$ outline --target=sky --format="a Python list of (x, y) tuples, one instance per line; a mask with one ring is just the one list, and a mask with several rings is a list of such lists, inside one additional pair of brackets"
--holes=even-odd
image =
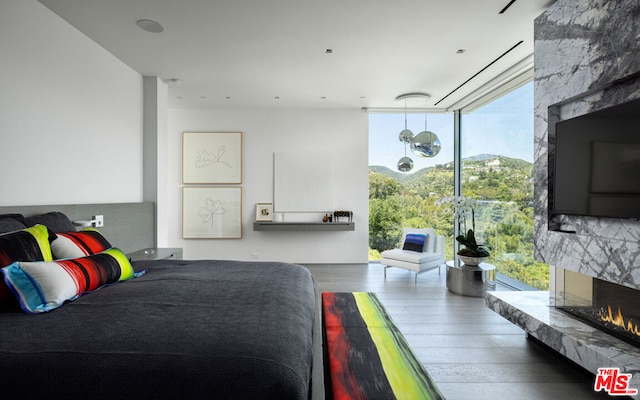
[[(501, 155), (533, 162), (533, 83), (529, 83), (476, 110), (461, 117), (462, 153), (463, 158), (485, 153)], [(405, 127), (405, 114), (373, 113), (369, 115), (369, 165), (382, 165), (397, 171), (397, 162), (405, 153), (405, 145), (397, 139), (399, 134)], [(406, 148), (406, 153), (414, 162), (412, 173), (423, 168), (453, 161), (453, 112), (426, 115), (426, 129), (437, 134), (442, 146), (440, 153), (432, 158), (422, 158), (412, 153), (408, 144)], [(406, 113), (407, 127), (415, 135), (425, 130), (425, 113)]]

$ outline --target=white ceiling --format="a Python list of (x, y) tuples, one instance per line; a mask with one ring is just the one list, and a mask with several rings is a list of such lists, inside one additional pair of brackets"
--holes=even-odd
[[(459, 108), (461, 99), (491, 81), (490, 87), (504, 78), (495, 78), (515, 65), (512, 72), (518, 72), (531, 67), (533, 48), (533, 20), (553, 1), (547, 0), (516, 0), (503, 14), (499, 14), (512, 0), (172, 0), (38, 0), (43, 4), (142, 75), (182, 79), (182, 86), (169, 85), (169, 104), (170, 108), (197, 107), (269, 108), (370, 108), (405, 107), (394, 97), (409, 92), (427, 92), (432, 98), (408, 106), (444, 109)], [(135, 25), (138, 19), (152, 19), (163, 25), (165, 31), (156, 34), (143, 31)], [(516, 47), (498, 60), (494, 61), (514, 46)]]

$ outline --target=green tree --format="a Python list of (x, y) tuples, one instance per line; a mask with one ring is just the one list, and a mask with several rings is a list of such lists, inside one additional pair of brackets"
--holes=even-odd
[(401, 230), (402, 212), (397, 196), (380, 199), (371, 199), (369, 202), (369, 247), (380, 252), (395, 247), (401, 238)]
[(383, 199), (390, 196), (400, 193), (403, 186), (400, 182), (388, 176), (370, 171), (369, 174), (369, 199)]

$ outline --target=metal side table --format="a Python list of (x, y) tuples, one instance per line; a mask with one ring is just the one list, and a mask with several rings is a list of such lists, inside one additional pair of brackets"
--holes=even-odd
[(482, 263), (477, 266), (468, 266), (463, 264), (458, 261), (446, 261), (446, 284), (449, 291), (460, 295), (474, 297), (485, 297), (486, 292), (495, 290), (496, 282), (496, 268), (493, 264)]

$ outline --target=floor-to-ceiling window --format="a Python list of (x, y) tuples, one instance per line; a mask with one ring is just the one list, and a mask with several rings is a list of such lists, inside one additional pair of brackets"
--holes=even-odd
[[(398, 135), (405, 127), (405, 114), (370, 114), (369, 166), (370, 228), (370, 260), (379, 259), (379, 251), (397, 246), (403, 227), (432, 227), (446, 238), (445, 255), (447, 259), (454, 259), (454, 224), (451, 214), (436, 205), (437, 199), (454, 194), (454, 164), (460, 162), (460, 178), (462, 194), (477, 199), (476, 214), (476, 231), (479, 241), (489, 244), (492, 248), (488, 262), (495, 264), (500, 274), (540, 289), (548, 289), (548, 265), (534, 261), (533, 253), (533, 83), (528, 83), (473, 111), (460, 113), (460, 158), (454, 160), (454, 113), (427, 114), (428, 130), (437, 133), (443, 148), (435, 158), (422, 158), (412, 153), (409, 146), (399, 140)], [(425, 128), (425, 114), (408, 113), (406, 117), (408, 127), (415, 135)], [(399, 172), (397, 166), (398, 160), (406, 155), (415, 163), (410, 172)]]
[(547, 289), (549, 280), (549, 266), (535, 261), (533, 255), (533, 148), (533, 83), (528, 83), (469, 113), (462, 113), (460, 118), (461, 168), (461, 180), (462, 194), (477, 199), (476, 216), (476, 232), (481, 242), (487, 243), (492, 247), (490, 262), (497, 266), (498, 271), (502, 274), (540, 289)]
[[(405, 114), (373, 113), (369, 116), (370, 135), (369, 140), (369, 228), (370, 260), (376, 260), (380, 258), (379, 252), (397, 245), (401, 237), (402, 227), (433, 227), (437, 233), (445, 236), (451, 242), (446, 246), (452, 258), (453, 234), (451, 220), (438, 211), (435, 201), (442, 196), (449, 196), (453, 194), (453, 164), (454, 160), (453, 143), (453, 113), (426, 114), (409, 112), (406, 116), (406, 127), (416, 136), (426, 129), (437, 135), (441, 143), (441, 151), (435, 157), (423, 158), (413, 153), (409, 145), (399, 140), (399, 133), (405, 129)], [(413, 168), (407, 172), (399, 172), (397, 165), (399, 160), (406, 156), (413, 161)]]

